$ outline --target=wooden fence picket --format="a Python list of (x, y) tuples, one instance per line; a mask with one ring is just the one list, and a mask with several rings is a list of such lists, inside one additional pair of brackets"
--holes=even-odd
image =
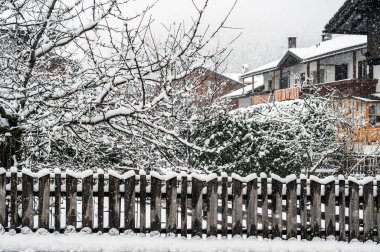
[(335, 236), (335, 225), (336, 219), (335, 208), (336, 204), (335, 199), (335, 180), (333, 177), (332, 180), (325, 184), (325, 227), (326, 237), (329, 236)]
[(227, 236), (228, 232), (228, 179), (227, 174), (222, 174), (222, 196), (221, 194), (222, 208), (221, 210), (222, 214), (222, 236), (225, 237)]
[(273, 238), (280, 237), (282, 237), (282, 186), (283, 184), (280, 178), (274, 177), (272, 175), (272, 234)]
[(135, 188), (136, 184), (135, 175), (133, 171), (126, 177), (125, 182), (125, 191), (124, 198), (125, 208), (124, 206), (125, 212), (125, 228), (134, 232), (136, 223), (135, 222)]
[(38, 204), (39, 208), (38, 215), (38, 224), (39, 228), (42, 228), (49, 229), (49, 216), (50, 196), (50, 173), (46, 173), (48, 174), (41, 176), (40, 174), (39, 179), (39, 194), (38, 198), (39, 198)]
[(308, 230), (307, 211), (307, 180), (305, 176), (303, 175), (302, 174), (300, 181), (300, 187), (301, 185), (300, 192), (300, 223), (301, 239), (307, 239), (308, 237), (307, 228)]
[(77, 217), (77, 186), (78, 182), (77, 178), (73, 176), (72, 172), (66, 174), (66, 225), (70, 225), (76, 227)]
[(82, 183), (82, 228), (87, 227), (93, 228), (94, 203), (93, 202), (93, 176), (92, 172), (89, 172), (91, 173), (83, 174)]
[(247, 211), (247, 235), (248, 237), (253, 236), (257, 236), (257, 216), (258, 212), (257, 209), (258, 199), (257, 194), (258, 196), (257, 189), (257, 179), (255, 173), (254, 176), (250, 179), (249, 180), (247, 184), (247, 203), (246, 207)]
[(267, 179), (266, 175), (261, 174), (261, 192), (262, 198), (261, 202), (262, 212), (262, 234), (264, 238), (269, 238), (269, 228), (268, 209), (268, 190)]
[(377, 176), (376, 182), (377, 188), (376, 193), (377, 191), (376, 202), (376, 218), (375, 223), (377, 230), (377, 242), (380, 242), (380, 231), (379, 233), (380, 227), (380, 178), (378, 177)]
[(349, 239), (350, 241), (354, 239), (359, 239), (359, 185), (356, 181), (355, 179), (351, 178), (349, 180), (349, 200), (350, 198), (349, 205)]
[(346, 204), (345, 189), (345, 185), (346, 181), (343, 176), (339, 176), (339, 241), (345, 241), (346, 239), (346, 223), (345, 212)]
[(232, 193), (233, 197), (232, 208), (232, 234), (233, 236), (238, 235), (242, 236), (242, 230), (243, 214), (242, 210), (243, 196), (242, 192), (243, 190), (243, 184), (241, 180), (233, 177), (232, 182)]
[(113, 174), (109, 174), (109, 227), (112, 228), (119, 229), (120, 227), (120, 179), (118, 174), (112, 173)]
[(192, 202), (191, 206), (192, 210), (192, 227), (191, 225), (192, 232), (192, 236), (195, 236), (202, 237), (202, 215), (203, 217), (202, 208), (202, 204), (203, 200), (202, 198), (203, 180), (198, 179), (197, 177), (193, 176), (192, 181)]
[(151, 193), (150, 216), (151, 221), (150, 225), (151, 227), (151, 231), (154, 231), (161, 232), (161, 180), (157, 177), (151, 175)]
[(146, 191), (147, 183), (146, 176), (145, 172), (140, 172), (140, 188), (139, 186), (140, 192), (140, 233), (145, 234), (146, 232)]
[(318, 178), (311, 176), (310, 180), (311, 200), (311, 221), (310, 219), (311, 225), (311, 236), (312, 238), (316, 237), (320, 237), (321, 231), (321, 183), (320, 183)]
[(54, 176), (54, 193), (55, 191), (54, 200), (54, 227), (55, 231), (59, 231), (61, 227), (61, 204), (62, 182), (61, 175), (60, 171), (56, 171)]
[(0, 169), (0, 225), (3, 225), (1, 226), (5, 227), (7, 226), (6, 207), (6, 173), (5, 169), (1, 168)]
[(166, 189), (167, 193), (166, 202), (166, 219), (167, 223), (166, 228), (166, 232), (169, 234), (175, 234), (176, 236), (177, 230), (177, 218), (178, 220), (177, 213), (177, 178), (178, 177), (174, 176), (173, 177), (167, 180), (166, 183)]
[(14, 228), (18, 227), (18, 221), (17, 200), (17, 170), (15, 170), (11, 169), (11, 179), (10, 184), (11, 182), (10, 201), (10, 228), (12, 229), (16, 229)]
[(33, 184), (34, 179), (33, 176), (28, 175), (30, 174), (23, 173), (22, 176), (22, 218), (21, 223), (22, 227), (28, 227), (32, 229), (33, 229), (33, 217), (34, 213), (33, 208), (33, 190), (34, 182)]
[(363, 240), (366, 241), (370, 240), (374, 240), (373, 233), (374, 235), (374, 208), (373, 187), (373, 180), (369, 180), (368, 182), (363, 185), (363, 216), (364, 228), (363, 233), (364, 231), (364, 236)]
[(98, 230), (101, 232), (103, 232), (104, 228), (104, 186), (105, 188), (104, 174), (103, 170), (98, 170), (98, 188), (97, 186), (98, 192), (98, 203), (97, 201), (98, 206), (97, 210), (98, 222)]
[(297, 236), (297, 181), (295, 175), (294, 178), (288, 177), (288, 180), (286, 186), (286, 207), (287, 221), (286, 225), (287, 235), (287, 239), (294, 238), (298, 237)]
[(187, 237), (187, 198), (188, 182), (187, 175), (185, 172), (183, 175), (182, 173), (181, 186), (181, 236), (183, 237)]
[(207, 235), (208, 237), (212, 236), (217, 237), (217, 218), (218, 212), (217, 214), (218, 200), (218, 183), (216, 175), (215, 178), (213, 178), (207, 182)]

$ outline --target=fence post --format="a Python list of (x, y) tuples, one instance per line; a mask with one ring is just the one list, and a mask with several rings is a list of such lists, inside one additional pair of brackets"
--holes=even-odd
[(311, 234), (312, 238), (316, 237), (320, 237), (321, 232), (321, 185), (320, 180), (316, 177), (314, 176), (310, 176), (311, 198)]
[(38, 220), (39, 228), (42, 228), (49, 229), (49, 219), (50, 189), (50, 174), (49, 170), (45, 169), (38, 172), (39, 182), (39, 194), (38, 198), (39, 198), (38, 204), (39, 208), (39, 216)]
[(168, 234), (175, 234), (176, 236), (177, 230), (177, 182), (177, 178), (176, 174), (171, 174), (166, 180), (166, 188), (167, 193), (166, 202), (166, 230)]
[(134, 171), (130, 171), (124, 174), (125, 181), (125, 193), (124, 200), (125, 206), (125, 228), (134, 232), (135, 232), (135, 185), (136, 187), (135, 173)]
[(261, 179), (261, 184), (262, 204), (262, 226), (263, 238), (269, 238), (269, 229), (268, 210), (268, 193), (267, 176), (265, 173), (261, 173), (260, 175)]
[(336, 226), (335, 228), (336, 219), (335, 206), (336, 208), (335, 193), (335, 180), (334, 175), (330, 177), (325, 179), (325, 225), (326, 237), (331, 236), (335, 236)]
[(94, 213), (93, 194), (93, 172), (91, 171), (84, 171), (82, 174), (82, 228), (87, 227), (93, 228), (93, 217)]
[(222, 178), (222, 193), (221, 197), (222, 203), (222, 235), (223, 237), (227, 237), (228, 231), (228, 178), (226, 173), (223, 173), (221, 174)]
[(141, 234), (145, 234), (146, 232), (146, 188), (147, 186), (146, 173), (145, 171), (141, 171), (139, 172), (140, 178), (140, 232)]
[(112, 228), (119, 229), (120, 227), (120, 176), (117, 172), (113, 171), (109, 171), (109, 223), (109, 227)]
[(363, 181), (363, 204), (364, 210), (363, 210), (364, 232), (364, 241), (370, 240), (374, 240), (373, 233), (374, 235), (374, 220), (375, 222), (374, 213), (374, 208), (373, 187), (373, 178), (368, 178)]
[(202, 193), (203, 185), (203, 179), (196, 174), (194, 174), (196, 173), (192, 174), (192, 236), (195, 236), (202, 237), (202, 207), (203, 197)]
[(181, 173), (182, 180), (181, 183), (181, 236), (183, 237), (187, 237), (187, 193), (188, 183), (187, 174), (183, 172), (184, 173)]
[(380, 231), (379, 233), (380, 227), (380, 176), (377, 176), (376, 179), (377, 190), (376, 205), (376, 218), (377, 234), (377, 241), (379, 244), (380, 240)]
[(238, 235), (242, 236), (242, 220), (243, 222), (242, 205), (243, 200), (242, 193), (243, 186), (242, 184), (242, 180), (240, 176), (236, 174), (232, 174), (232, 195), (233, 199), (232, 206), (232, 236)]
[(6, 208), (6, 171), (4, 168), (0, 168), (0, 225), (4, 226), (2, 227), (7, 227)]
[(301, 239), (306, 239), (308, 238), (307, 229), (307, 178), (305, 175), (301, 175), (300, 178), (301, 187), (300, 198), (300, 214), (301, 228), (300, 226), (301, 232)]
[(32, 229), (33, 229), (33, 183), (34, 177), (31, 171), (29, 170), (23, 169), (22, 172), (22, 226), (24, 227), (28, 227)]
[(61, 178), (61, 172), (59, 169), (55, 169), (54, 171), (55, 175), (55, 193), (54, 208), (55, 214), (54, 226), (56, 231), (59, 231), (61, 227), (61, 187), (62, 183)]
[(104, 228), (104, 189), (105, 185), (104, 178), (104, 171), (100, 169), (98, 169), (98, 230), (102, 232), (103, 232)]
[(15, 229), (18, 225), (18, 220), (17, 201), (17, 169), (16, 167), (12, 167), (11, 170), (11, 192), (10, 190), (11, 198), (11, 206), (10, 213), (11, 211), (10, 220), (10, 227), (11, 229)]
[(217, 218), (218, 196), (218, 184), (217, 177), (215, 174), (211, 174), (207, 179), (207, 236), (210, 237), (210, 236), (217, 237)]
[(341, 241), (345, 241), (346, 239), (346, 228), (345, 230), (346, 224), (345, 208), (346, 206), (345, 188), (345, 184), (346, 182), (344, 176), (340, 175), (338, 178), (339, 178), (339, 240)]
[(75, 173), (69, 170), (66, 170), (66, 226), (70, 225), (76, 227), (77, 217), (77, 184), (78, 182)]
[(257, 178), (256, 174), (252, 174), (254, 175), (249, 176), (246, 178), (247, 184), (247, 204), (246, 208), (247, 210), (247, 237), (253, 236), (257, 236), (257, 198), (258, 200), (257, 193)]
[(348, 177), (349, 183), (349, 196), (350, 200), (349, 205), (349, 237), (350, 241), (354, 239), (359, 239), (359, 184), (358, 184), (356, 179), (352, 177)]
[(272, 183), (272, 234), (273, 238), (280, 237), (281, 239), (282, 235), (282, 187), (283, 183), (281, 178), (278, 176), (273, 174), (271, 175)]
[(151, 227), (151, 231), (156, 231), (161, 232), (161, 181), (160, 176), (159, 174), (155, 172), (150, 172), (151, 178), (151, 200), (150, 209)]
[(291, 176), (287, 176), (286, 181), (287, 181), (286, 188), (286, 202), (287, 222), (286, 226), (287, 230), (287, 239), (297, 237), (297, 178), (294, 174), (294, 176), (289, 175)]

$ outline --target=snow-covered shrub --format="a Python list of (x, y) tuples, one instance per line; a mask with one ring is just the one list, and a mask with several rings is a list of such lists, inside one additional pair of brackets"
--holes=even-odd
[(234, 111), (228, 114), (222, 114), (217, 118), (212, 119), (200, 126), (194, 134), (198, 144), (203, 146), (207, 149), (216, 149), (216, 153), (198, 153), (194, 154), (193, 166), (199, 169), (216, 172), (237, 173), (241, 175), (245, 175), (255, 172), (275, 173), (282, 176), (300, 173), (303, 168), (307, 172), (312, 172), (318, 167), (331, 167), (336, 165), (333, 156), (339, 154), (341, 144), (338, 140), (338, 128), (343, 122), (325, 100), (319, 99), (314, 99), (290, 101), (272, 104), (264, 104)]

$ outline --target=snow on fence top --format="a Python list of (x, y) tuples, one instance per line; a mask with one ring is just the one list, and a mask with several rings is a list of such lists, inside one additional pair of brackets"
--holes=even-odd
[(15, 168), (8, 172), (0, 168), (0, 224), (8, 230), (28, 227), (32, 229), (45, 228), (51, 231), (63, 231), (69, 224), (76, 229), (87, 227), (95, 231), (102, 231), (114, 228), (120, 231), (127, 230), (138, 233), (156, 232), (196, 236), (239, 235), (255, 236), (260, 235), (266, 238), (284, 238), (301, 237), (305, 239), (333, 236), (340, 240), (351, 240), (355, 239), (380, 241), (380, 233), (376, 227), (380, 227), (380, 176), (358, 180), (341, 176), (322, 179), (314, 176), (307, 178), (304, 174), (299, 177), (292, 175), (282, 178), (276, 175), (254, 174), (244, 177), (234, 174), (229, 177), (224, 173), (219, 176), (212, 174), (208, 175), (177, 173), (162, 174), (130, 171), (123, 174), (114, 171), (99, 170), (96, 174), (92, 171), (76, 172), (68, 170), (64, 172), (57, 170), (51, 172), (45, 169), (37, 173), (24, 169), (19, 173)]

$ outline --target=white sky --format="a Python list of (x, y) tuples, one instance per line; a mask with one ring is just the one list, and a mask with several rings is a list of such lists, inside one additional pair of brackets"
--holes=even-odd
[[(230, 26), (243, 28), (243, 35), (232, 45), (233, 53), (229, 60), (228, 71), (240, 72), (243, 64), (249, 64), (251, 69), (271, 61), (277, 59), (287, 47), (287, 37), (292, 36), (298, 36), (298, 47), (307, 47), (320, 41), (323, 28), (334, 14), (343, 4), (345, 0), (239, 0), (230, 18), (229, 24)], [(173, 22), (187, 19), (194, 14), (191, 0), (159, 0), (159, 2), (152, 12), (152, 14), (157, 23), (169, 24)], [(234, 0), (211, 0), (207, 15), (205, 22), (216, 25), (220, 22), (234, 2)], [(223, 30), (218, 39), (224, 44), (241, 31)], [(144, 2), (149, 2), (149, 0), (139, 0), (139, 4)], [(202, 0), (195, 0), (199, 3)]]

